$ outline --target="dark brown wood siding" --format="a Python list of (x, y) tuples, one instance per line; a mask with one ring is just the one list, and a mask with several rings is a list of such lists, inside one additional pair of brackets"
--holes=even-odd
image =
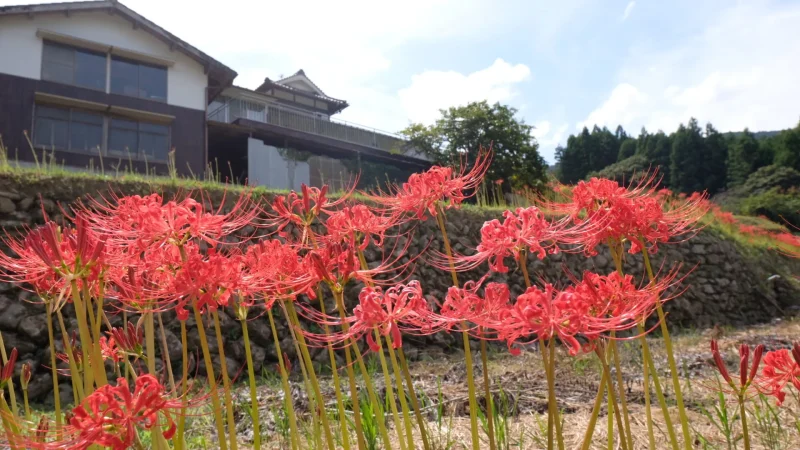
[[(154, 113), (169, 115), (176, 117), (171, 124), (171, 146), (176, 150), (176, 165), (179, 173), (187, 175), (191, 172), (201, 175), (205, 168), (205, 112), (148, 100), (103, 92), (51, 82), (31, 79), (4, 74), (0, 74), (0, 132), (11, 159), (17, 158), (21, 161), (33, 161), (33, 155), (23, 133), (30, 133), (33, 124), (34, 96), (38, 92)], [(100, 165), (99, 157), (78, 153), (56, 151), (57, 162), (70, 166), (85, 168), (91, 165), (99, 169)], [(166, 164), (148, 163), (151, 172), (155, 168), (160, 173), (166, 173)], [(145, 161), (133, 161), (134, 169), (140, 173), (145, 173)], [(117, 159), (106, 156), (103, 161), (106, 171), (113, 164), (117, 164)], [(122, 170), (129, 162), (123, 161)]]

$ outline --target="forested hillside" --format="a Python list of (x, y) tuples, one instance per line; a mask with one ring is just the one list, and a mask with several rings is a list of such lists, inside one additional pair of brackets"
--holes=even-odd
[(705, 190), (728, 209), (742, 214), (763, 215), (775, 221), (787, 220), (796, 225), (800, 223), (800, 125), (784, 131), (752, 132), (746, 129), (741, 132), (720, 133), (710, 122), (703, 127), (693, 118), (669, 135), (660, 130), (652, 134), (643, 127), (638, 136), (630, 135), (619, 125), (614, 132), (605, 127), (584, 128), (580, 134), (569, 136), (566, 147), (560, 146), (556, 149), (556, 176), (561, 182), (572, 183), (597, 175), (628, 182), (638, 174), (657, 169), (662, 179), (662, 186), (677, 192), (690, 193)]

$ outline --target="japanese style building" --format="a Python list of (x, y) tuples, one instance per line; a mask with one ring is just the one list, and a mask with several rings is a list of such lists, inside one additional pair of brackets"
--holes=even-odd
[(278, 188), (298, 188), (300, 183), (337, 185), (360, 173), (382, 179), (426, 168), (430, 164), (398, 136), (334, 119), (349, 103), (326, 95), (303, 71), (275, 81), (267, 78), (255, 91), (233, 85), (237, 72), (114, 0), (103, 0), (0, 7), (0, 133), (11, 160), (29, 162), (50, 155), (60, 164), (80, 169), (133, 170), (142, 173), (166, 173), (171, 159), (180, 174), (199, 176), (209, 170), (218, 171), (223, 177)]

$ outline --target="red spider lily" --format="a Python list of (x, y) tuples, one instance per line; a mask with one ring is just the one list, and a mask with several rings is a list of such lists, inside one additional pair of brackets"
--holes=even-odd
[(382, 246), (386, 231), (396, 225), (397, 221), (393, 217), (377, 214), (365, 205), (359, 204), (351, 207), (347, 207), (333, 213), (326, 219), (325, 223), (329, 237), (333, 241), (347, 241), (353, 248), (357, 247), (363, 250), (367, 248), (374, 235), (375, 246)]
[(526, 290), (493, 327), (497, 330), (499, 337), (506, 340), (513, 353), (519, 353), (511, 347), (515, 342), (525, 337), (535, 335), (535, 339), (549, 339), (557, 337), (568, 345), (571, 354), (577, 354), (582, 347), (576, 336), (582, 336), (591, 341), (614, 332), (628, 330), (643, 322), (655, 308), (659, 301), (665, 301), (674, 297), (662, 298), (662, 293), (676, 284), (677, 268), (662, 278), (657, 284), (650, 284), (642, 288), (635, 287), (632, 276), (622, 276), (616, 272), (603, 276), (588, 272), (584, 273), (583, 280), (561, 291), (548, 284), (542, 289), (533, 287)]
[(723, 359), (720, 354), (719, 346), (716, 340), (711, 340), (711, 349), (713, 360), (718, 371), (731, 388), (733, 393), (739, 396), (743, 396), (746, 392), (755, 378), (756, 377), (764, 349), (764, 345), (758, 345), (755, 349), (752, 367), (749, 363), (750, 347), (743, 343), (739, 348), (740, 363), (739, 368), (739, 382), (738, 386), (730, 375)]
[(110, 336), (110, 341), (114, 341), (118, 349), (127, 354), (135, 356), (142, 356), (143, 352), (143, 346), (144, 338), (142, 329), (129, 321), (126, 328), (113, 328), (108, 333)]
[(568, 214), (576, 223), (582, 223), (586, 220), (593, 224), (592, 232), (582, 233), (582, 241), (588, 254), (595, 254), (597, 245), (611, 240), (616, 241), (625, 239), (631, 242), (630, 254), (635, 254), (646, 248), (652, 252), (656, 252), (658, 243), (668, 242), (672, 238), (692, 232), (696, 223), (705, 215), (708, 209), (708, 203), (703, 195), (696, 196), (677, 202), (667, 202), (655, 192), (655, 174), (641, 178), (637, 184), (627, 188), (612, 180), (593, 178), (587, 182), (580, 181), (572, 191), (572, 202), (563, 204), (546, 203), (546, 207), (560, 213)]
[(800, 347), (796, 343), (793, 350), (784, 349), (768, 352), (763, 356), (764, 367), (760, 376), (757, 382), (760, 390), (764, 393), (775, 397), (779, 405), (784, 402), (786, 393), (784, 391), (785, 386), (791, 383), (796, 389), (800, 390)]
[(561, 291), (556, 290), (549, 282), (542, 290), (535, 287), (528, 288), (524, 293), (517, 297), (516, 301), (508, 310), (501, 324), (497, 324), (496, 328), (501, 338), (505, 339), (512, 354), (519, 354), (519, 350), (512, 347), (514, 343), (521, 338), (535, 334), (537, 339), (550, 339), (556, 337), (560, 338), (570, 349), (570, 354), (577, 354), (582, 347), (576, 337), (587, 329), (585, 322), (588, 315), (588, 306), (578, 294), (571, 288)]
[[(464, 271), (471, 270), (488, 260), (490, 270), (502, 273), (508, 272), (508, 268), (503, 260), (507, 257), (513, 257), (518, 262), (522, 251), (534, 253), (539, 259), (543, 259), (547, 253), (554, 254), (560, 251), (558, 243), (575, 242), (570, 236), (574, 233), (567, 229), (568, 221), (562, 220), (555, 222), (548, 221), (537, 207), (517, 208), (515, 212), (506, 210), (503, 214), (504, 219), (502, 223), (496, 219), (485, 222), (481, 229), (481, 240), (474, 254), (469, 256), (459, 255), (454, 256), (454, 264), (457, 271)], [(435, 267), (445, 270), (449, 270), (450, 259), (438, 253), (432, 262)]]
[[(397, 282), (401, 282), (405, 272), (414, 262), (416, 257), (409, 257), (407, 250), (411, 243), (411, 239), (405, 239), (404, 246), (400, 249), (396, 240), (392, 249), (385, 249), (384, 254), (390, 255), (375, 266), (367, 269), (362, 268), (356, 250), (345, 243), (334, 243), (322, 242), (323, 246), (308, 253), (306, 257), (309, 269), (319, 281), (323, 281), (333, 286), (343, 287), (350, 281), (354, 279), (369, 284), (391, 285)], [(410, 259), (406, 262), (399, 261), (406, 257)], [(385, 275), (387, 279), (377, 279)]]
[(13, 348), (9, 355), (7, 362), (4, 364), (0, 363), (0, 389), (5, 388), (8, 382), (12, 379), (14, 372), (14, 368), (18, 355), (17, 349)]
[(198, 253), (190, 254), (181, 271), (176, 275), (175, 284), (176, 293), (183, 299), (175, 309), (180, 320), (186, 320), (189, 312), (184, 308), (189, 298), (195, 298), (197, 307), (201, 312), (207, 310), (215, 311), (220, 307), (226, 307), (229, 303), (231, 296), (237, 292), (247, 287), (242, 284), (241, 273), (241, 255), (235, 254), (224, 254), (213, 248), (208, 250), (206, 257)]
[[(483, 298), (476, 293), (485, 279), (481, 279), (477, 282), (469, 281), (462, 288), (450, 287), (440, 310), (441, 319), (450, 329), (455, 324), (466, 321), (492, 329), (498, 326), (506, 315), (509, 305), (510, 292), (507, 285), (503, 283), (489, 283), (485, 285)], [(485, 337), (481, 335), (477, 337)]]
[(73, 409), (69, 423), (71, 436), (63, 442), (55, 444), (60, 448), (85, 449), (93, 445), (98, 445), (118, 450), (123, 450), (131, 447), (137, 438), (137, 430), (150, 430), (163, 421), (165, 428), (164, 437), (170, 439), (177, 430), (170, 410), (179, 410), (185, 406), (181, 400), (167, 398), (164, 393), (165, 389), (153, 375), (145, 374), (137, 377), (132, 394), (126, 378), (118, 378), (116, 386), (105, 385), (86, 397), (80, 406)]
[(29, 231), (22, 240), (6, 236), (4, 242), (16, 257), (0, 252), (0, 267), (3, 271), (2, 278), (14, 283), (26, 283), (32, 285), (37, 292), (44, 294), (54, 294), (67, 292), (70, 288), (70, 283), (73, 279), (80, 284), (93, 283), (104, 269), (105, 239), (98, 236), (92, 231), (84, 217), (79, 215), (75, 220), (75, 227), (59, 228), (53, 221), (48, 221), (44, 225)]
[(123, 355), (120, 348), (117, 346), (113, 337), (109, 338), (104, 336), (99, 338), (99, 343), (101, 350), (101, 354), (104, 360), (110, 360), (116, 363), (122, 361)]
[(130, 253), (137, 254), (152, 244), (168, 243), (173, 244), (181, 244), (192, 238), (196, 238), (212, 244), (219, 244), (222, 238), (229, 235), (253, 222), (259, 211), (252, 202), (250, 191), (244, 191), (232, 206), (225, 206), (227, 194), (221, 199), (219, 209), (206, 211), (204, 194), (199, 191), (200, 201), (191, 198), (189, 193), (182, 199), (175, 199), (165, 202), (159, 194), (120, 197), (113, 193), (111, 199), (93, 200), (89, 207), (80, 205), (75, 209), (85, 216), (100, 234), (105, 235), (117, 245), (130, 248)]
[[(66, 341), (62, 339), (64, 351), (72, 350), (73, 363), (74, 362), (78, 371), (82, 371), (84, 356), (79, 342), (77, 338), (77, 332), (73, 331), (73, 332), (69, 339), (69, 347)], [(67, 353), (57, 352), (56, 355), (57, 359), (69, 365), (69, 356)], [(59, 370), (59, 373), (65, 376), (71, 376), (71, 368), (67, 369)]]
[(344, 193), (335, 200), (330, 200), (327, 196), (329, 186), (325, 185), (321, 188), (311, 187), (301, 184), (301, 192), (299, 196), (294, 190), (285, 196), (281, 195), (275, 196), (271, 204), (274, 214), (270, 214), (267, 224), (277, 228), (277, 232), (282, 236), (286, 236), (284, 230), (290, 223), (303, 228), (303, 242), (305, 242), (307, 229), (321, 213), (333, 214), (339, 205), (343, 204), (351, 197), (357, 183), (357, 179)]
[(364, 287), (359, 296), (359, 304), (354, 308), (353, 313), (354, 318), (350, 334), (357, 335), (366, 335), (369, 347), (374, 351), (378, 351), (378, 346), (374, 340), (372, 330), (377, 329), (382, 335), (391, 337), (393, 347), (398, 348), (402, 346), (402, 337), (401, 332), (409, 332), (417, 334), (432, 334), (437, 331), (436, 326), (431, 320), (432, 314), (423, 296), (421, 287), (418, 281), (412, 281), (406, 285), (399, 284), (384, 291), (379, 287)]
[(431, 216), (436, 216), (438, 201), (447, 201), (447, 208), (457, 207), (465, 200), (475, 194), (475, 189), (481, 184), (490, 165), (491, 159), (491, 150), (481, 150), (472, 166), (468, 171), (466, 161), (462, 161), (457, 172), (449, 167), (434, 166), (425, 172), (412, 174), (407, 181), (400, 186), (389, 186), (389, 193), (379, 192), (373, 195), (365, 194), (371, 199), (384, 206), (393, 213), (404, 214), (413, 214), (420, 220), (424, 218), (426, 210)]
[(732, 213), (723, 211), (718, 207), (712, 207), (712, 213), (716, 219), (723, 223), (732, 225), (737, 223), (737, 221)]
[(271, 307), (275, 300), (284, 299), (291, 299), (300, 294), (304, 294), (314, 297), (313, 288), (319, 281), (310, 267), (309, 261), (301, 257), (298, 253), (297, 247), (277, 240), (262, 240), (248, 248), (242, 259), (242, 285), (246, 286), (252, 295), (262, 295), (267, 303), (267, 307)]
[(23, 363), (21, 368), (20, 379), (20, 384), (22, 389), (25, 390), (27, 389), (29, 384), (32, 377), (32, 372), (31, 367), (29, 363)]

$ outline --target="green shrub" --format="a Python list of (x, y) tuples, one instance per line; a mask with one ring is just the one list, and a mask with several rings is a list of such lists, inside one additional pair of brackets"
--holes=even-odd
[(773, 188), (766, 192), (748, 197), (743, 200), (741, 204), (741, 209), (744, 214), (758, 216), (762, 215), (773, 221), (780, 223), (787, 222), (795, 227), (800, 227), (800, 189), (796, 188), (792, 188), (785, 190), (778, 188)]
[(639, 177), (643, 174), (653, 169), (652, 165), (644, 155), (634, 155), (616, 163), (610, 165), (599, 171), (590, 173), (587, 178), (598, 177), (612, 179), (626, 184)]
[(743, 196), (748, 196), (760, 194), (775, 188), (786, 190), (792, 188), (800, 188), (800, 172), (792, 168), (774, 165), (770, 165), (761, 168), (749, 176), (743, 185), (737, 189)]

